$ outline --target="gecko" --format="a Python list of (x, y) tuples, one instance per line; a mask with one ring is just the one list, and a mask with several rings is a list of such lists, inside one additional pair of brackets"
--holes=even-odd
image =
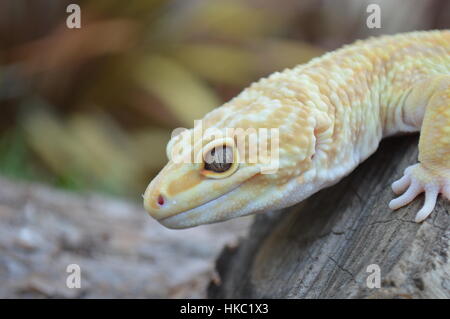
[[(168, 228), (184, 228), (222, 221), (237, 217), (291, 206), (302, 201), (322, 189), (337, 183), (377, 150), (382, 138), (398, 134), (420, 132), (418, 162), (404, 170), (403, 176), (392, 184), (392, 189), (398, 196), (387, 205), (394, 210), (409, 204), (421, 193), (425, 194), (424, 204), (415, 217), (415, 222), (422, 222), (433, 212), (439, 194), (450, 201), (450, 30), (431, 30), (380, 36), (358, 41), (289, 69), (274, 73), (253, 83), (234, 98), (208, 113), (190, 130), (172, 137), (167, 145), (168, 163), (150, 183), (143, 196), (145, 208), (151, 216)], [(236, 139), (225, 134), (219, 138), (208, 135), (193, 139), (200, 126), (222, 131), (228, 128), (276, 128), (278, 132), (278, 169), (269, 174), (262, 173), (262, 164), (239, 159), (240, 152), (246, 149), (237, 145)], [(201, 160), (194, 162), (173, 161), (174, 147), (183, 158), (201, 155)], [(263, 143), (257, 137), (253, 143)]]

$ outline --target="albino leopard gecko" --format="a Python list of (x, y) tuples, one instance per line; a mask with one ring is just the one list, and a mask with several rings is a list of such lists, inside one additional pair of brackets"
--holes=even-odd
[[(356, 42), (291, 69), (275, 73), (254, 83), (229, 102), (207, 114), (202, 121), (186, 134), (180, 134), (172, 138), (167, 147), (169, 162), (149, 185), (144, 194), (144, 206), (151, 215), (168, 228), (182, 228), (220, 221), (253, 213), (290, 206), (299, 202), (325, 187), (335, 184), (374, 152), (382, 138), (399, 133), (420, 131), (418, 163), (406, 169), (402, 178), (392, 184), (394, 192), (402, 195), (388, 203), (391, 209), (397, 209), (411, 202), (419, 194), (425, 191), (425, 204), (416, 216), (416, 222), (422, 222), (433, 211), (439, 193), (450, 200), (450, 30), (441, 30), (384, 36)], [(261, 174), (261, 164), (237, 160), (241, 151), (234, 139), (227, 136), (217, 139), (208, 136), (192, 141), (199, 126), (221, 130), (228, 128), (279, 128), (278, 169), (273, 173)], [(202, 154), (203, 161), (191, 163), (180, 163), (171, 159), (174, 146), (184, 156), (192, 157)]]

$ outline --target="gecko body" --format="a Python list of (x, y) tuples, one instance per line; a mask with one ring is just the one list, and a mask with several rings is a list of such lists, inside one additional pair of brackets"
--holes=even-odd
[[(450, 200), (450, 30), (417, 32), (374, 38), (356, 42), (312, 60), (308, 63), (273, 74), (252, 84), (229, 102), (207, 114), (200, 123), (186, 133), (173, 137), (167, 147), (169, 162), (147, 187), (144, 196), (144, 205), (149, 214), (169, 228), (182, 228), (220, 221), (253, 213), (290, 206), (303, 200), (321, 189), (336, 183), (353, 170), (376, 150), (382, 138), (396, 134), (420, 131), (419, 162), (405, 170), (404, 176), (392, 185), (394, 192), (402, 195), (388, 203), (392, 210), (410, 203), (419, 193), (425, 192), (425, 204), (416, 217), (417, 222), (423, 221), (432, 211), (439, 193)], [(225, 132), (223, 138), (215, 139), (210, 136), (193, 139), (200, 127), (204, 130), (210, 127), (223, 132), (228, 128), (278, 128), (278, 170), (269, 174), (261, 173), (262, 163), (249, 163), (238, 159), (243, 150)], [(209, 161), (178, 163), (171, 158), (174, 147), (184, 157), (195, 157), (200, 154)]]

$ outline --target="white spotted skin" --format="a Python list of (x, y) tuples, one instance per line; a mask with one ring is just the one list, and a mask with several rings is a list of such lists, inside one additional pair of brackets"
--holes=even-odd
[[(221, 221), (240, 216), (294, 205), (318, 191), (339, 181), (375, 151), (383, 137), (403, 132), (420, 131), (428, 100), (420, 101), (419, 86), (440, 76), (445, 78), (431, 88), (430, 96), (445, 87), (446, 76), (450, 74), (450, 31), (430, 31), (379, 37), (357, 42), (293, 68), (275, 73), (254, 83), (229, 102), (207, 114), (202, 121), (203, 129), (212, 127), (222, 130), (229, 128), (278, 128), (280, 133), (279, 168), (274, 174), (261, 174), (261, 168), (258, 163), (241, 163), (236, 172), (226, 177), (213, 179), (202, 175), (200, 164), (175, 164), (172, 159), (149, 185), (144, 195), (144, 206), (150, 214), (164, 225), (171, 228), (182, 228)], [(192, 151), (187, 148), (199, 127), (194, 127), (188, 136), (177, 136), (169, 143), (170, 147), (183, 147), (186, 156), (195, 155), (210, 140), (202, 140)], [(447, 179), (442, 179), (441, 186), (433, 188), (433, 194), (440, 191), (445, 195)], [(422, 134), (428, 136), (445, 133), (427, 128)], [(448, 157), (446, 164), (450, 162), (450, 148), (442, 154)], [(165, 199), (164, 205), (156, 204), (160, 195)], [(439, 173), (435, 172), (428, 177), (437, 181)], [(432, 197), (426, 205), (434, 207)], [(393, 208), (408, 201), (400, 200)], [(436, 171), (445, 171), (440, 166)]]

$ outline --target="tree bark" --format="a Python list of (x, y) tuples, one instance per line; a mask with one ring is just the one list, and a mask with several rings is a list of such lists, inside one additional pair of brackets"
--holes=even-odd
[[(350, 175), (334, 186), (323, 190), (294, 207), (257, 216), (246, 238), (234, 249), (226, 248), (215, 264), (221, 281), (210, 282), (208, 294), (213, 298), (433, 298), (450, 298), (450, 266), (448, 258), (450, 253), (449, 202), (440, 197), (432, 215), (422, 224), (414, 223), (414, 216), (424, 203), (422, 194), (412, 204), (392, 213), (387, 204), (394, 196), (389, 184), (400, 177), (407, 166), (417, 162), (417, 136), (391, 138), (382, 142), (378, 151), (361, 165)], [(368, 266), (374, 264), (380, 267), (381, 288), (368, 288), (367, 281), (373, 282), (375, 271)]]

